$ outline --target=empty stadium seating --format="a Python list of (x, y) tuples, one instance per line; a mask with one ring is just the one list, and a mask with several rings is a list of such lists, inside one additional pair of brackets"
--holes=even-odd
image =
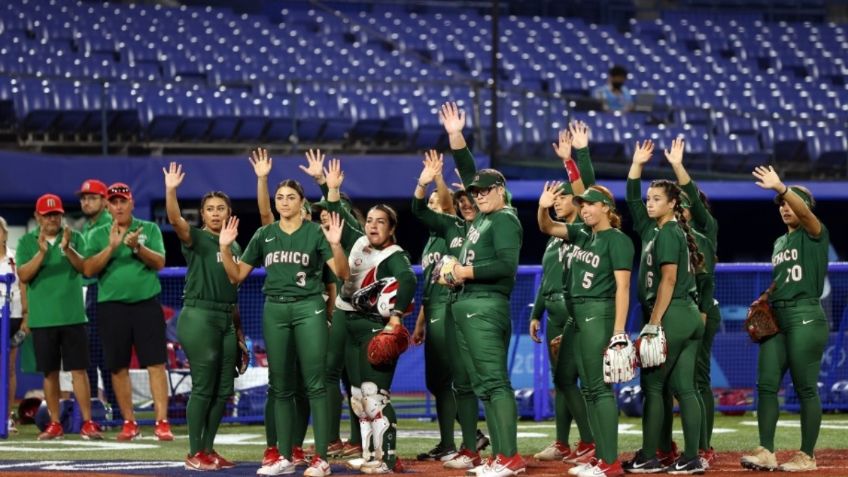
[[(103, 108), (109, 133), (160, 141), (389, 142), (417, 149), (447, 144), (435, 115), (440, 102), (457, 99), (468, 111), (477, 106), (480, 116), (468, 115), (486, 129), (493, 123), (491, 94), (484, 88), (491, 71), (490, 18), (469, 9), (415, 14), (400, 6), (365, 6), (334, 13), (297, 5), (281, 10), (278, 23), (263, 15), (237, 14), (226, 8), (153, 6), (53, 0), (9, 0), (0, 7), (0, 125), (14, 125), (20, 133), (96, 133), (103, 125)], [(660, 20), (632, 20), (627, 32), (573, 18), (502, 17), (499, 77), (505, 90), (497, 95), (500, 149), (516, 155), (549, 154), (546, 145), (571, 118), (585, 119), (593, 127), (594, 141), (632, 148), (632, 140), (651, 136), (664, 147), (676, 135), (686, 135), (691, 152), (746, 156), (752, 154), (772, 155), (777, 161), (804, 157), (820, 172), (844, 170), (846, 159), (845, 123), (848, 118), (848, 69), (842, 49), (846, 41), (846, 26), (826, 23), (768, 23), (755, 13), (723, 17), (712, 14), (668, 12)], [(631, 71), (630, 87), (657, 92), (653, 115), (571, 111), (570, 102), (602, 84), (608, 67), (620, 63)], [(785, 155), (785, 143), (804, 151)], [(479, 125), (471, 121), (469, 134)]]

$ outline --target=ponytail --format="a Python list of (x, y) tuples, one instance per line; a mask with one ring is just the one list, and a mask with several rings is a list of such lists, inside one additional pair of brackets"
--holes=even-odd
[(679, 225), (685, 234), (689, 253), (689, 264), (696, 273), (701, 270), (704, 264), (704, 257), (698, 247), (691, 229), (683, 213), (682, 200), (687, 197), (678, 184), (668, 180), (655, 180), (650, 184), (650, 188), (662, 188), (669, 201), (674, 201), (675, 204), (673, 209), (675, 217)]

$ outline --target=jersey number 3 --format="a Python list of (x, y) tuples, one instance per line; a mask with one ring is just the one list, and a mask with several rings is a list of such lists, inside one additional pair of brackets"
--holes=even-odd
[(306, 273), (301, 271), (296, 274), (296, 284), (301, 287), (305, 287), (306, 285)]

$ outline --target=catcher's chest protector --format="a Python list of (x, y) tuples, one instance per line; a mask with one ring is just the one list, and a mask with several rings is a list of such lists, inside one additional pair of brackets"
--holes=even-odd
[(353, 293), (375, 281), (377, 269), (380, 263), (394, 253), (403, 249), (395, 244), (378, 251), (371, 246), (367, 236), (361, 236), (354, 244), (349, 255), (350, 278), (346, 280), (336, 300), (336, 307), (346, 311), (355, 311), (354, 307), (349, 302)]

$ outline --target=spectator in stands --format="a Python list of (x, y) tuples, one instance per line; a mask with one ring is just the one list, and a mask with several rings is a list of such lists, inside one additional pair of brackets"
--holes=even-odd
[(108, 209), (113, 218), (111, 225), (102, 225), (91, 230), (87, 238), (86, 256), (84, 272), (86, 276), (98, 276), (98, 293), (99, 333), (104, 346), (105, 363), (110, 370), (117, 401), (124, 420), (123, 428), (116, 438), (120, 441), (127, 441), (140, 437), (141, 432), (134, 416), (129, 368), (133, 346), (137, 354), (140, 366), (147, 368), (156, 417), (155, 436), (160, 440), (174, 440), (167, 419), (168, 389), (165, 367), (166, 355), (165, 322), (158, 296), (162, 289), (156, 272), (165, 266), (165, 251), (161, 232), (155, 223), (134, 218), (132, 212), (134, 204), (130, 187), (122, 183), (114, 183), (107, 190)]
[(75, 397), (84, 421), (81, 431), (82, 439), (102, 439), (99, 426), (91, 420), (90, 393), (86, 370), (88, 366), (88, 342), (84, 325), (87, 321), (82, 300), (82, 273), (84, 261), (79, 252), (84, 246), (84, 240), (81, 234), (72, 230), (63, 223), (64, 212), (61, 199), (54, 194), (45, 194), (37, 200), (35, 217), (39, 226), (19, 239), (17, 250), (18, 276), (21, 283), (26, 284), (28, 296), (32, 305), (27, 322), (33, 333), (37, 369), (44, 374), (44, 391), (51, 422), (39, 436), (38, 440), (49, 440), (63, 437), (64, 432), (59, 420), (60, 385), (59, 380), (59, 370), (63, 367), (71, 372)]
[[(83, 286), (86, 314), (89, 320), (88, 329), (88, 336), (90, 347), (90, 365), (87, 371), (93, 399), (98, 397), (100, 376), (99, 369), (104, 370), (102, 350), (102, 345), (97, 334), (96, 308), (97, 298), (97, 282), (96, 277), (83, 277)], [(112, 217), (106, 209), (106, 184), (96, 179), (89, 179), (83, 182), (78, 193), (81, 209), (87, 219), (81, 229), (82, 235), (87, 236), (90, 231), (98, 226), (111, 223)], [(107, 391), (107, 395), (111, 395), (111, 381), (107, 376), (103, 384)]]
[(609, 70), (607, 84), (599, 87), (594, 90), (593, 95), (596, 99), (602, 102), (604, 111), (616, 111), (627, 112), (633, 110), (633, 96), (629, 88), (625, 87), (625, 83), (628, 78), (628, 73), (627, 69), (619, 65), (615, 65)]
[(27, 314), (25, 299), (22, 295), (26, 287), (20, 287), (20, 282), (17, 276), (16, 266), (14, 258), (15, 250), (8, 248), (8, 227), (4, 218), (0, 217), (0, 276), (15, 274), (15, 279), (10, 288), (10, 294), (6, 295), (6, 284), (0, 284), (0, 307), (7, 301), (10, 307), (10, 314), (9, 333), (10, 339), (9, 362), (8, 398), (6, 412), (9, 417), (8, 424), (8, 433), (17, 433), (16, 421), (9, 411), (14, 400), (16, 392), (16, 372), (17, 348), (20, 343), (16, 336), (20, 330), (22, 337), (29, 333), (25, 318)]

